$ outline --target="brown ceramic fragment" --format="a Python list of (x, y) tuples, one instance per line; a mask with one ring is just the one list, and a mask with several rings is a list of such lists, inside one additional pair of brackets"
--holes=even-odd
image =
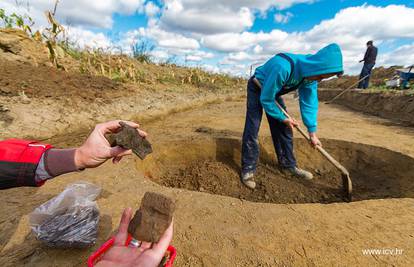
[(152, 147), (148, 140), (139, 135), (138, 131), (134, 128), (121, 121), (119, 123), (121, 126), (121, 130), (117, 133), (112, 135), (108, 138), (112, 147), (117, 145), (122, 147), (126, 149), (131, 149), (142, 161), (148, 154), (152, 153)]
[(128, 232), (136, 239), (140, 241), (144, 241), (153, 243), (157, 243), (171, 223), (175, 206), (175, 205), (172, 199), (161, 194), (150, 192), (146, 192), (139, 208), (135, 214), (129, 225)]

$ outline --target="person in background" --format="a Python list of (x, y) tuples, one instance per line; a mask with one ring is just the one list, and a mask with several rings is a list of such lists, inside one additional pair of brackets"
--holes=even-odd
[(359, 90), (360, 89), (367, 89), (369, 86), (369, 82), (372, 70), (375, 65), (378, 51), (377, 47), (373, 46), (373, 41), (368, 41), (367, 44), (367, 49), (363, 59), (358, 62), (364, 62), (364, 64), (360, 75), (360, 79), (366, 77), (366, 78), (360, 81), (358, 85)]
[[(121, 128), (119, 120), (98, 124), (94, 129), (85, 142), (79, 148), (63, 149), (57, 149), (48, 144), (44, 144), (34, 141), (15, 139), (11, 139), (0, 141), (0, 189), (6, 189), (15, 187), (32, 186), (34, 187), (43, 185), (46, 181), (63, 174), (76, 171), (80, 171), (86, 168), (94, 168), (99, 166), (111, 158), (114, 163), (118, 163), (124, 156), (132, 154), (132, 150), (127, 150), (119, 146), (111, 147), (104, 134), (115, 133)], [(127, 208), (123, 213), (117, 235), (116, 233), (114, 246), (107, 251), (96, 265), (101, 267), (130, 266), (158, 267), (172, 239), (173, 233), (173, 222), (168, 228), (158, 243), (152, 244), (142, 242), (139, 247), (128, 247), (124, 246), (128, 235), (127, 230), (132, 214), (131, 208)], [(136, 129), (142, 137), (148, 136), (145, 132), (138, 129), (139, 125), (133, 122), (125, 122)]]
[(321, 145), (316, 133), (317, 129), (318, 97), (317, 90), (319, 81), (334, 76), (340, 76), (343, 72), (342, 53), (340, 47), (336, 44), (331, 44), (312, 55), (306, 55), (286, 53), (277, 54), (261, 66), (257, 68), (253, 77), (248, 81), (247, 90), (247, 108), (245, 125), (242, 142), (242, 159), (241, 182), (249, 188), (253, 189), (257, 186), (254, 180), (259, 154), (258, 134), (264, 108), (269, 125), (274, 146), (280, 167), (283, 171), (300, 178), (308, 180), (314, 178), (311, 172), (298, 168), (293, 149), (293, 129), (297, 122), (286, 117), (274, 101), (276, 101), (286, 110), (282, 95), (298, 90), (299, 94), (299, 104), (303, 122), (307, 128), (311, 142), (314, 146)]

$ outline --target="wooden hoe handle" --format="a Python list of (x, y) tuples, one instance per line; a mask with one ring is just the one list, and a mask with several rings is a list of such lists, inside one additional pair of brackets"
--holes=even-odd
[[(344, 174), (349, 176), (349, 172), (345, 169), (347, 168), (344, 167), (327, 152), (322, 146), (318, 145), (317, 144), (316, 149), (329, 161), (339, 170)], [(303, 137), (309, 141), (311, 141), (309, 136), (299, 125), (295, 125), (295, 127)], [(276, 101), (275, 102), (278, 107), (283, 113), (284, 115), (290, 119), (292, 119), (292, 118), (280, 104)]]

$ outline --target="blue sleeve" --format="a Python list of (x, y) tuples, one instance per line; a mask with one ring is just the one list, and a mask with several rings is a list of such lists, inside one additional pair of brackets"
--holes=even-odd
[(316, 132), (317, 128), (317, 124), (318, 102), (318, 96), (317, 91), (318, 83), (315, 81), (308, 83), (304, 83), (299, 89), (299, 95), (300, 109), (303, 122), (307, 128), (309, 133)]
[(282, 121), (286, 119), (286, 117), (280, 109), (276, 106), (275, 101), (275, 97), (285, 83), (289, 76), (289, 72), (284, 68), (279, 68), (273, 67), (270, 73), (267, 74), (263, 86), (262, 84), (262, 89), (260, 99), (262, 105), (266, 113), (278, 120)]

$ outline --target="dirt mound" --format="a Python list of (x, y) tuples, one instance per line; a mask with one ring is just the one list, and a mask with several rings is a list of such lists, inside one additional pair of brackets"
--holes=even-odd
[[(401, 68), (401, 66), (391, 66), (393, 67), (386, 68), (382, 67), (374, 68), (372, 72), (372, 75), (370, 79), (370, 86), (380, 86), (385, 85), (384, 79), (391, 79), (396, 73), (396, 69)], [(339, 88), (344, 89), (348, 88), (354, 84), (359, 80), (359, 75), (355, 75), (353, 76), (349, 75), (345, 75), (339, 79), (331, 79), (320, 83), (320, 88), (335, 88), (335, 89)], [(355, 89), (357, 86), (355, 84)]]
[[(334, 101), (335, 104), (340, 104), (352, 109), (389, 119), (393, 121), (406, 123), (410, 125), (414, 125), (414, 95), (406, 93), (406, 91), (390, 92), (370, 92), (350, 90)], [(323, 101), (328, 101), (340, 93), (340, 90), (323, 89), (318, 92), (319, 99)]]
[(15, 29), (0, 29), (0, 59), (4, 60), (22, 62), (33, 64), (35, 65), (40, 64), (47, 64), (51, 65), (49, 62), (47, 50), (43, 43), (36, 41), (32, 39), (23, 31)]
[(196, 88), (190, 85), (160, 84), (135, 84), (118, 82), (102, 76), (95, 76), (73, 72), (66, 72), (52, 67), (42, 66), (36, 67), (26, 63), (13, 62), (0, 59), (0, 112), (0, 138), (16, 137), (34, 139), (40, 139), (49, 138), (60, 133), (77, 132), (81, 127), (87, 128), (103, 121), (122, 118), (124, 120), (137, 120), (142, 123), (144, 119), (148, 121), (169, 114), (205, 104), (241, 96), (241, 92), (231, 87), (223, 87), (223, 90), (215, 92), (204, 88)]
[(127, 93), (126, 88), (119, 83), (104, 77), (75, 73), (69, 73), (52, 67), (42, 66), (35, 67), (29, 64), (11, 62), (0, 60), (0, 74), (0, 95), (7, 96), (16, 96), (22, 93), (30, 97), (45, 97), (60, 98), (62, 97), (69, 98), (73, 101), (79, 99), (93, 100), (99, 97), (114, 97)]
[[(49, 138), (64, 132), (76, 132), (82, 127), (88, 128), (99, 122), (116, 118), (127, 120), (148, 118), (150, 120), (166, 114), (217, 101), (222, 101), (235, 95), (240, 96), (244, 91), (240, 89), (240, 80), (223, 75), (215, 75), (204, 72), (200, 69), (181, 67), (170, 64), (145, 64), (125, 55), (99, 54), (100, 59), (95, 61), (93, 52), (73, 50), (83, 55), (66, 54), (58, 61), (67, 71), (61, 70), (51, 66), (44, 43), (33, 40), (22, 31), (10, 29), (0, 31), (0, 118), (0, 138), (17, 137), (35, 139)], [(119, 73), (134, 72), (137, 79), (119, 79)], [(97, 68), (91, 71), (87, 66)], [(110, 69), (103, 70), (103, 65)]]
[[(0, 29), (0, 61), (7, 60), (5, 61), (24, 63), (36, 66), (45, 66), (54, 67), (49, 58), (49, 53), (45, 43), (30, 38), (24, 31), (17, 29)], [(58, 54), (59, 62), (62, 65), (71, 70), (79, 70), (79, 63), (72, 57), (62, 52)]]

